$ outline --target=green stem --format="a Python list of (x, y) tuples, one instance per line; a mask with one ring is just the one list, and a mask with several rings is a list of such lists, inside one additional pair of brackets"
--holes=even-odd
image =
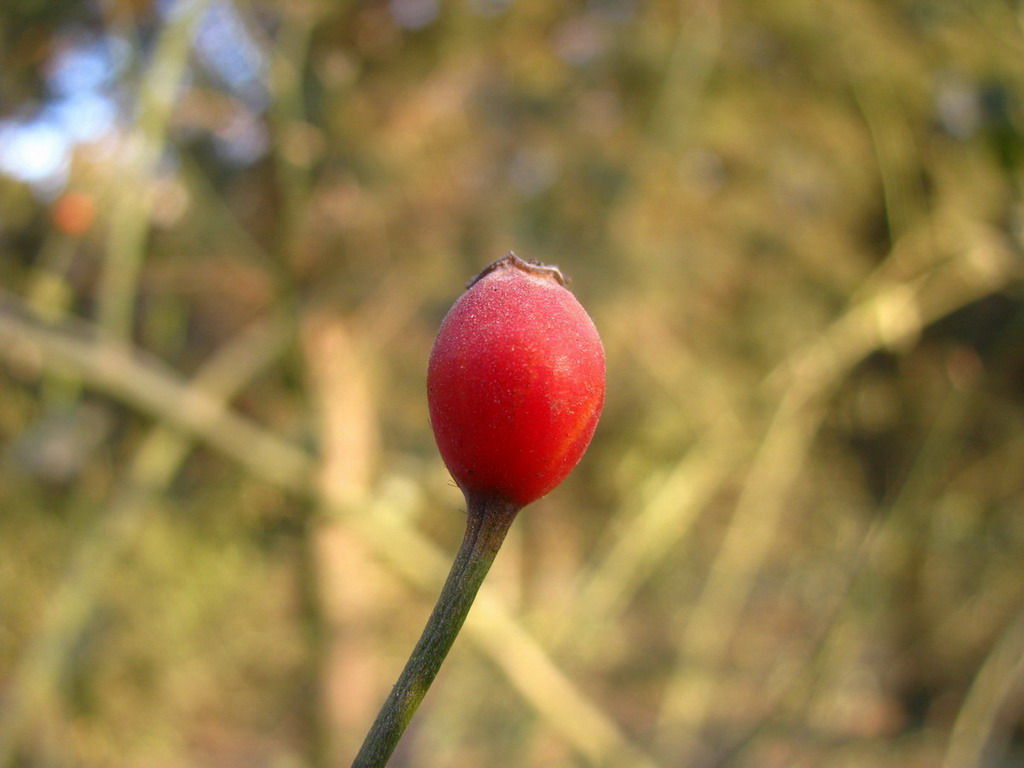
[(386, 764), (430, 686), (461, 628), (477, 593), (520, 507), (504, 499), (467, 497), (467, 525), (464, 538), (438, 600), (420, 638), (405, 667), (378, 715), (353, 763), (352, 768), (382, 768)]

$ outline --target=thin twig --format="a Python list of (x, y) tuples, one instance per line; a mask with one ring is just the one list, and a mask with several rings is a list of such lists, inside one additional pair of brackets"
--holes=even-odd
[(353, 764), (353, 768), (384, 768), (436, 676), (465, 621), (479, 589), (519, 509), (518, 505), (500, 500), (478, 498), (470, 501), (467, 512), (467, 525), (464, 538), (434, 609), (405, 667), (374, 722)]

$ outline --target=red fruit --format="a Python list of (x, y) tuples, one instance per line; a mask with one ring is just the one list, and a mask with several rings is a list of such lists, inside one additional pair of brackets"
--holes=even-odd
[(524, 506), (549, 492), (569, 474), (588, 446), (602, 410), (605, 388), (605, 360), (602, 344), (592, 320), (572, 294), (556, 268), (522, 261), (512, 253), (486, 268), (457, 301), (443, 321), (429, 360), (428, 398), (432, 427), (443, 460), (467, 499), (493, 497)]

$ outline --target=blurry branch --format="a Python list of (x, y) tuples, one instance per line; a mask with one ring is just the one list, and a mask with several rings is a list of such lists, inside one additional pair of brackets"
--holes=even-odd
[[(36, 361), (40, 366), (71, 367), (84, 382), (210, 444), (258, 477), (300, 495), (311, 495), (326, 509), (343, 520), (370, 549), (412, 585), (434, 596), (448, 570), (449, 558), (404, 522), (388, 500), (335, 498), (315, 484), (315, 462), (307, 453), (229, 410), (221, 400), (182, 384), (174, 373), (154, 360), (147, 360), (124, 345), (97, 339), (87, 324), (69, 322), (53, 328), (34, 320), (18, 298), (0, 291), (0, 357), (19, 367)], [(642, 768), (653, 764), (600, 709), (590, 702), (551, 660), (548, 655), (485, 584), (464, 631), (507, 674), (510, 684), (547, 720), (548, 724), (594, 765), (629, 765)]]
[(251, 229), (244, 225), (236, 211), (232, 209), (224, 197), (215, 187), (208, 173), (204, 171), (200, 163), (193, 156), (183, 156), (180, 161), (186, 188), (191, 191), (193, 209), (207, 212), (216, 223), (204, 236), (218, 238), (210, 245), (218, 245), (222, 242), (240, 255), (244, 256), (268, 271), (277, 266), (272, 263), (267, 243), (258, 238)]
[(986, 753), (992, 743), (1001, 710), (1014, 690), (1019, 690), (1024, 680), (1024, 606), (997, 641), (977, 673), (953, 727), (942, 768), (968, 768), (986, 766)]
[[(807, 660), (796, 673), (789, 665), (783, 665), (767, 679), (764, 686), (765, 716), (737, 740), (721, 766), (741, 765), (744, 750), (751, 746), (758, 735), (783, 725), (782, 720), (787, 716), (814, 729), (831, 730), (837, 705), (836, 698), (849, 695), (843, 689), (843, 677), (860, 659), (863, 648), (849, 639), (856, 634), (855, 625), (864, 618), (855, 608), (862, 602), (852, 598), (860, 590), (870, 590), (872, 602), (884, 603), (901, 588), (899, 571), (907, 566), (906, 555), (915, 545), (920, 546), (923, 533), (931, 527), (929, 518), (921, 519), (936, 484), (949, 482), (947, 477), (937, 477), (934, 468), (941, 465), (950, 446), (948, 438), (966, 416), (965, 399), (951, 383), (945, 402), (936, 414), (907, 474), (887, 508), (878, 512), (855, 538), (851, 540), (832, 565), (835, 587), (818, 611), (820, 618), (816, 627), (803, 642), (800, 657)], [(879, 568), (886, 572), (881, 578)]]
[(722, 24), (719, 0), (698, 0), (698, 2), (677, 2), (679, 17), (675, 39), (666, 59), (667, 63), (659, 87), (647, 128), (653, 138), (678, 152), (683, 150), (692, 128), (696, 123), (701, 101), (719, 58), (722, 41)]
[[(291, 5), (286, 15), (286, 20), (276, 41), (269, 46), (271, 59), (270, 82), (273, 93), (270, 103), (270, 116), (276, 136), (273, 146), (279, 174), (278, 184), (283, 188), (286, 205), (298, 205), (308, 182), (308, 163), (301, 161), (309, 159), (305, 152), (312, 149), (305, 144), (301, 129), (305, 121), (303, 106), (303, 67), (308, 58), (308, 50), (317, 17), (310, 4), (300, 2)], [(298, 210), (291, 210), (289, 216), (298, 216)]]
[[(5, 694), (5, 706), (0, 712), (0, 766), (10, 766), (24, 731), (55, 690), (73, 654), (73, 650), (100, 597), (105, 582), (120, 555), (137, 536), (157, 496), (168, 486), (193, 445), (192, 436), (162, 424), (155, 426), (140, 445), (124, 479), (106, 511), (80, 542), (70, 567), (46, 607), (42, 625), (26, 646), (26, 651), (13, 672)], [(185, 391), (213, 400), (227, 402), (280, 353), (288, 338), (286, 323), (276, 320), (256, 322), (219, 350), (198, 372)]]
[(280, 200), (276, 221), (277, 231), (272, 252), (276, 259), (276, 273), (281, 285), (291, 287), (295, 281), (289, 264), (296, 255), (295, 251), (307, 211), (310, 182), (310, 167), (323, 148), (318, 146), (323, 136), (310, 125), (304, 112), (303, 69), (308, 60), (308, 52), (318, 13), (327, 6), (320, 3), (297, 2), (288, 4), (278, 38), (266, 46), (270, 62), (270, 79), (271, 96), (268, 115), (273, 138), (270, 145), (273, 153), (276, 187)]
[(712, 701), (719, 669), (730, 647), (732, 636), (738, 631), (749, 594), (764, 563), (770, 555), (785, 511), (788, 491), (802, 470), (811, 439), (815, 433), (820, 411), (798, 395), (786, 394), (779, 403), (773, 418), (759, 444), (724, 538), (714, 559), (701, 592), (686, 622), (679, 644), (678, 667), (667, 688), (659, 722), (659, 733), (663, 742), (670, 744), (679, 737), (698, 735)]
[[(641, 491), (643, 500), (627, 521), (618, 527), (602, 560), (584, 576), (571, 611), (548, 633), (557, 647), (573, 644), (575, 657), (592, 658), (607, 646), (594, 641), (610, 617), (619, 616), (637, 589), (652, 575), (677, 542), (685, 535), (705, 502), (735, 469), (741, 438), (724, 439), (735, 430), (733, 421), (722, 417), (711, 427), (722, 439), (705, 441), (665, 474), (647, 483)], [(677, 3), (679, 19), (648, 123), (645, 139), (631, 165), (633, 182), (623, 186), (619, 199), (611, 207), (613, 220), (608, 230), (617, 233), (615, 250), (630, 257), (634, 251), (633, 244), (644, 240), (633, 236), (629, 222), (635, 218), (635, 209), (649, 204), (640, 193), (643, 178), (664, 164), (664, 151), (683, 152), (722, 49), (722, 19), (718, 0), (702, 0), (696, 3)]]
[(765, 380), (766, 393), (777, 406), (761, 441), (728, 529), (701, 594), (687, 622), (679, 651), (680, 666), (667, 690), (660, 719), (661, 733), (667, 740), (675, 737), (684, 723), (689, 732), (698, 733), (705, 722), (713, 696), (711, 672), (716, 672), (724, 661), (733, 635), (741, 629), (742, 612), (770, 552), (787, 510), (786, 501), (815, 438), (826, 401), (852, 366), (875, 349), (900, 348), (915, 341), (928, 324), (1006, 285), (1016, 272), (1014, 259), (996, 235), (979, 229), (958, 257), (941, 260), (910, 281), (881, 286), (836, 321), (816, 339), (793, 353)]
[[(387, 680), (377, 660), (375, 649), (380, 617), (388, 612), (390, 595), (384, 588), (387, 575), (342, 519), (328, 517), (310, 528), (307, 548), (313, 589), (311, 610), (317, 631), (316, 655), (319, 715), (318, 758), (323, 765), (339, 765), (359, 747), (359, 737), (376, 715), (381, 691)], [(379, 458), (379, 418), (372, 363), (352, 331), (349, 318), (334, 310), (317, 308), (305, 313), (300, 331), (306, 374), (317, 415), (321, 459), (320, 494), (352, 506), (369, 497)]]
[(209, 5), (209, 0), (179, 0), (165, 11), (166, 19), (146, 74), (139, 86), (137, 131), (127, 143), (126, 161), (120, 166), (123, 178), (119, 180), (111, 215), (108, 243), (99, 300), (99, 325), (102, 333), (110, 340), (126, 342), (131, 336), (138, 281), (149, 227), (152, 199), (151, 180), (158, 176), (158, 166), (163, 156), (172, 110), (181, 86), (195, 29)]
[[(70, 310), (72, 290), (67, 278), (75, 256), (75, 240), (51, 228), (39, 252), (39, 262), (34, 266), (25, 289), (25, 302), (37, 316), (51, 322), (55, 322), (64, 317)], [(41, 387), (42, 401), (64, 407), (78, 399), (82, 384), (74, 377), (68, 377), (51, 371), (44, 379)]]
[[(928, 92), (930, 75), (907, 49), (904, 31), (886, 6), (860, 0), (822, 5), (823, 32), (836, 41), (846, 80), (869, 135), (882, 189), (889, 240), (895, 242), (905, 235), (917, 222), (928, 215), (928, 201), (920, 170), (928, 165), (922, 160), (911, 111), (906, 108), (907, 95), (913, 91)], [(913, 88), (906, 87), (908, 82), (914, 82)]]
[(722, 24), (719, 0), (701, 0), (693, 3), (677, 2), (676, 34), (665, 58), (666, 67), (658, 84), (651, 114), (646, 122), (643, 140), (632, 154), (630, 164), (630, 182), (623, 185), (609, 208), (611, 219), (607, 226), (615, 241), (612, 251), (631, 259), (641, 259), (636, 245), (645, 241), (635, 231), (638, 210), (650, 204), (643, 187), (652, 175), (663, 171), (666, 158), (678, 156), (684, 151), (691, 137), (708, 85), (720, 58), (722, 41)]
[[(794, 479), (816, 429), (819, 407), (853, 366), (876, 349), (897, 348), (914, 340), (923, 327), (966, 304), (999, 289), (1015, 277), (1014, 261), (995, 234), (982, 229), (971, 233), (961, 256), (936, 264), (907, 281), (869, 281), (874, 288), (820, 334), (793, 351), (769, 373), (753, 400), (777, 404), (768, 431), (749, 435), (737, 429), (734, 414), (709, 424), (700, 441), (668, 472), (657, 477), (642, 490), (640, 505), (584, 577), (574, 608), (553, 634), (557, 645), (575, 646), (574, 656), (594, 653), (600, 644), (592, 642), (610, 620), (621, 614), (635, 593), (688, 532), (704, 505), (724, 484), (735, 478), (753, 451), (757, 456), (739, 506), (733, 543), (724, 549), (721, 564), (705, 590), (707, 606), (690, 619), (695, 644), (699, 633), (711, 642), (718, 634), (709, 624), (721, 622), (723, 600), (738, 611), (753, 574), (732, 570), (740, 558), (759, 563), (769, 550), (756, 553), (747, 548), (768, 545), (755, 539), (757, 530), (771, 537), (773, 515), (783, 514), (773, 503)], [(754, 425), (764, 417), (745, 420)], [(737, 405), (743, 411), (750, 411), (750, 405)]]
[[(852, 91), (869, 132), (883, 192), (887, 226), (890, 238), (894, 241), (907, 232), (923, 204), (923, 190), (914, 186), (915, 180), (910, 170), (921, 166), (914, 161), (915, 149), (915, 137), (904, 112), (897, 106), (899, 97), (888, 80), (874, 72), (855, 72), (850, 75)], [(858, 61), (871, 60), (860, 52), (850, 53), (850, 59)]]
[(666, 472), (654, 475), (638, 489), (639, 504), (627, 520), (615, 527), (615, 533), (597, 562), (583, 577), (570, 613), (562, 617), (552, 634), (554, 644), (564, 650), (573, 647), (573, 659), (589, 659), (600, 653), (604, 645), (596, 640), (606, 629), (607, 621), (623, 614), (635, 594), (657, 570), (689, 530), (708, 501), (728, 478), (733, 476), (746, 448), (742, 435), (730, 430), (731, 438), (725, 439), (726, 428), (717, 425), (718, 429), (715, 440), (706, 440), (694, 447)]
[(19, 299), (0, 290), (0, 354), (15, 363), (37, 362), (44, 367), (71, 368), (93, 387), (100, 389), (140, 410), (199, 437), (227, 455), (233, 457), (259, 477), (288, 489), (300, 491), (306, 487), (313, 463), (305, 452), (231, 411), (221, 399), (182, 384), (175, 373), (157, 360), (145, 357), (126, 346), (98, 337), (88, 324), (69, 321), (56, 326), (43, 325), (26, 313)]
[[(516, 620), (493, 590), (485, 586), (478, 594), (463, 631), (503, 672), (511, 683), (536, 709), (546, 722), (594, 766), (625, 766), (640, 768), (652, 766), (652, 761), (628, 740), (610, 718), (591, 704), (566, 676), (531, 634)], [(434, 596), (449, 565), (449, 558), (408, 526), (397, 509), (390, 508), (383, 499), (377, 508), (352, 510), (334, 505), (335, 512), (344, 515), (345, 522), (376, 550), (397, 573), (425, 593)]]
[(528, 679), (536, 694), (533, 702), (544, 719), (550, 724), (593, 765), (608, 768), (627, 766), (634, 768), (651, 768), (655, 765), (650, 758), (627, 740), (614, 722), (593, 706), (581, 706), (581, 694), (546, 652), (500, 603), (492, 591), (480, 591), (466, 625), (478, 643), (511, 680)]

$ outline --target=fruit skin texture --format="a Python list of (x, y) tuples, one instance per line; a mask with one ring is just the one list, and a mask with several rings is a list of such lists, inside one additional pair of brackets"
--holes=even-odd
[(556, 269), (522, 261), (511, 254), (489, 266), (457, 301), (443, 321), (430, 356), (427, 381), (431, 423), (442, 458), (467, 499), (492, 497), (524, 506), (549, 492), (568, 475), (589, 445), (603, 406), (605, 390), (605, 358), (602, 344), (591, 318), (564, 284)]

